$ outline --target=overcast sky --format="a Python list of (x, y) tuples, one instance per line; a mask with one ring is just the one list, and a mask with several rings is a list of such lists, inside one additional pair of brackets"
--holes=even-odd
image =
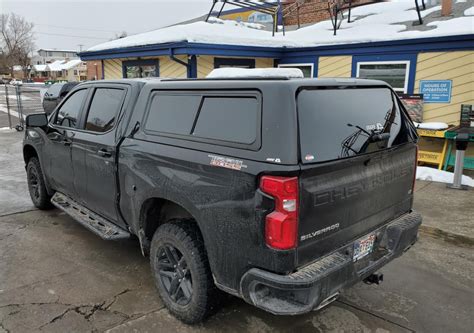
[(209, 11), (213, 0), (85, 0), (0, 0), (0, 13), (17, 13), (35, 24), (36, 48), (50, 48), (79, 50), (80, 44), (84, 50), (96, 44), (110, 40), (117, 34), (125, 31), (130, 35), (136, 33), (152, 30), (202, 15)]

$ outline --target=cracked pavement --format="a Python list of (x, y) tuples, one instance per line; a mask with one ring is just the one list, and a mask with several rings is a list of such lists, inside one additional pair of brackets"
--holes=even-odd
[[(202, 325), (192, 327), (182, 324), (168, 313), (156, 293), (147, 258), (142, 257), (137, 240), (110, 242), (101, 240), (58, 210), (43, 211), (33, 210), (27, 200), (16, 202), (18, 197), (29, 199), (21, 180), (24, 170), (11, 167), (22, 163), (5, 161), (9, 151), (21, 140), (21, 134), (0, 134), (0, 194), (4, 188), (14, 194), (0, 199), (0, 332), (193, 332), (371, 332), (472, 332), (474, 305), (473, 279), (474, 275), (474, 258), (473, 243), (455, 235), (432, 232), (422, 232), (418, 243), (403, 256), (382, 269), (385, 280), (380, 286), (369, 286), (362, 283), (344, 291), (338, 301), (320, 311), (294, 317), (278, 317), (257, 309), (230, 295), (221, 310)], [(458, 230), (472, 230), (472, 226), (458, 223), (472, 221), (474, 214), (472, 204), (461, 211), (461, 204), (454, 213), (441, 195), (446, 195), (445, 187), (420, 182), (414, 206), (429, 219), (425, 224), (435, 229), (443, 220), (455, 224)], [(467, 204), (474, 201), (474, 191), (465, 192)], [(427, 209), (437, 204), (436, 216)], [(7, 158), (18, 158), (19, 154)]]

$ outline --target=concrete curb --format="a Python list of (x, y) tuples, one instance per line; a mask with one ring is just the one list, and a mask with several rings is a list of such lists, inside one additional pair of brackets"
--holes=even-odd
[(419, 231), (423, 234), (427, 236), (445, 241), (451, 243), (455, 245), (460, 246), (471, 248), (474, 248), (474, 238), (449, 232), (441, 229), (428, 226), (424, 225), (421, 225)]

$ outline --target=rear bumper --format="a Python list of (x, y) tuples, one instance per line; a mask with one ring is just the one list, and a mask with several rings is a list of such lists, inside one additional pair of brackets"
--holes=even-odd
[(373, 252), (366, 257), (356, 262), (352, 261), (353, 243), (344, 246), (330, 254), (289, 275), (281, 275), (255, 268), (251, 269), (245, 273), (241, 280), (241, 288), (242, 296), (247, 302), (274, 314), (287, 315), (294, 315), (304, 313), (324, 306), (334, 300), (340, 290), (361, 281), (410, 248), (417, 240), (418, 229), (421, 224), (422, 219), (420, 214), (412, 212), (393, 221), (374, 231), (376, 238)]

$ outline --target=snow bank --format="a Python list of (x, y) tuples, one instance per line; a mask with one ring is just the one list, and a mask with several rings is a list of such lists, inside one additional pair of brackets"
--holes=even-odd
[(420, 123), (414, 122), (414, 123), (417, 128), (431, 130), (443, 130), (448, 128), (449, 126), (448, 124), (441, 122), (428, 122)]
[(464, 13), (465, 16), (473, 16), (474, 14), (474, 6), (472, 7), (471, 7), (465, 10)]
[(255, 69), (233, 68), (221, 68), (217, 69), (214, 69), (211, 73), (207, 75), (207, 78), (304, 78), (303, 72), (299, 69), (295, 68), (265, 68)]
[[(419, 180), (431, 181), (445, 183), (453, 183), (454, 173), (445, 171), (432, 168), (419, 166), (416, 172), (416, 179)], [(462, 184), (467, 185), (474, 188), (474, 180), (470, 177), (463, 175), (462, 178)]]
[[(352, 12), (353, 22), (349, 23), (345, 19), (334, 37), (330, 19), (295, 31), (288, 31), (284, 37), (282, 33), (278, 33), (273, 37), (270, 31), (260, 30), (262, 26), (257, 24), (218, 19), (214, 18), (208, 22), (197, 22), (189, 24), (172, 26), (111, 41), (91, 47), (86, 51), (93, 51), (176, 42), (188, 42), (231, 45), (240, 45), (268, 47), (306, 47), (336, 44), (343, 44), (443, 36), (466, 34), (473, 34), (474, 16), (459, 17), (444, 21), (432, 22), (427, 25), (433, 29), (425, 31), (407, 31), (404, 23), (418, 20), (413, 0), (396, 2), (383, 2), (354, 8)], [(435, 6), (421, 12), (422, 17), (440, 10), (440, 6)], [(465, 15), (469, 15), (469, 9)]]

